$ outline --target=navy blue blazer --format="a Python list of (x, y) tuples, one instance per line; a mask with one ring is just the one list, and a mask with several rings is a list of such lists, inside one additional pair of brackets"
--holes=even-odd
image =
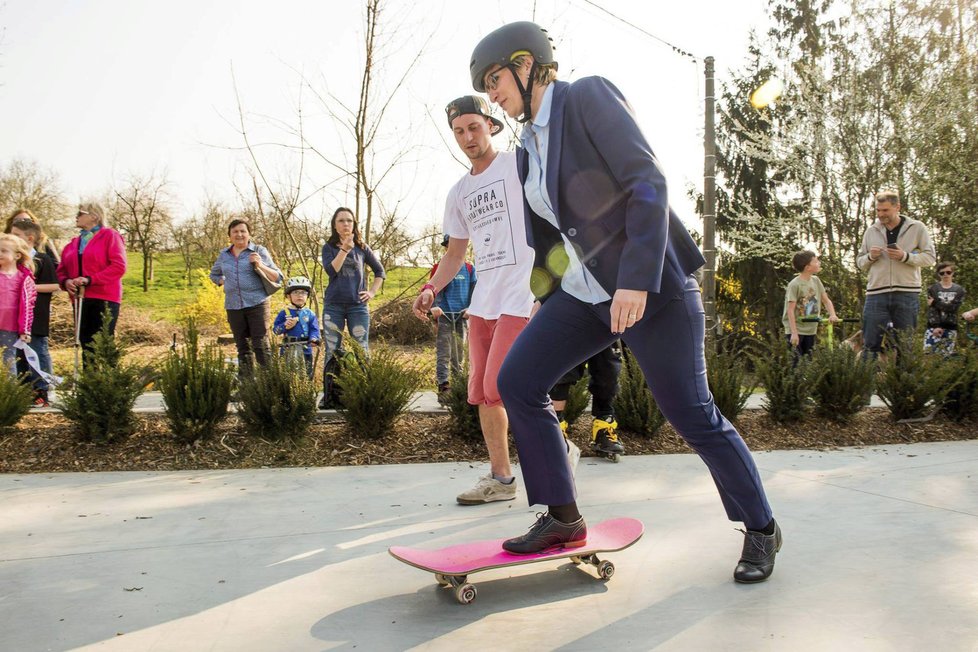
[[(669, 206), (665, 178), (622, 93), (609, 81), (600, 77), (588, 77), (571, 83), (556, 81), (552, 99), (546, 179), (548, 193), (560, 230), (574, 244), (584, 265), (611, 297), (618, 288), (649, 291), (646, 314), (654, 313), (681, 292), (689, 275), (704, 265), (705, 259), (677, 215)], [(553, 251), (562, 252), (561, 236), (549, 222), (535, 214), (524, 199), (528, 242), (536, 253), (532, 282), (535, 295), (541, 299), (559, 287), (559, 279), (552, 269)], [(528, 151), (520, 149), (516, 158), (521, 181), (525, 183), (528, 170)]]

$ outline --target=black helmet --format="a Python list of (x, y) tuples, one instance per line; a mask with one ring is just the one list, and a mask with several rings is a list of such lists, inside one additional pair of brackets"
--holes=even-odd
[(468, 95), (456, 99), (449, 103), (445, 108), (449, 126), (452, 127), (453, 120), (461, 115), (469, 114), (473, 114), (485, 117), (489, 119), (493, 126), (490, 133), (494, 136), (504, 129), (504, 124), (498, 119), (491, 115), (491, 110), (487, 101), (483, 98), (478, 96)]
[(473, 51), (470, 63), (470, 71), (473, 87), (478, 92), (485, 93), (484, 76), (493, 65), (504, 66), (510, 65), (515, 54), (530, 53), (538, 64), (554, 64), (552, 41), (546, 30), (533, 22), (523, 21), (506, 24), (490, 33), (481, 40)]

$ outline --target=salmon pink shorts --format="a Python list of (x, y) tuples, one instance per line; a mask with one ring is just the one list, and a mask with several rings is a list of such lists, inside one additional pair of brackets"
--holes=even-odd
[(529, 322), (528, 318), (503, 314), (496, 320), (488, 320), (472, 315), (469, 319), (469, 359), (468, 403), (474, 405), (498, 406), (502, 403), (497, 387), (497, 379), (500, 367), (515, 340)]

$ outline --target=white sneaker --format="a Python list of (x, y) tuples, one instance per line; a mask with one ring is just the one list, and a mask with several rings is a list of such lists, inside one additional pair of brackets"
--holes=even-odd
[(565, 439), (568, 449), (568, 453), (567, 453), (572, 473), (572, 476), (576, 477), (576, 471), (581, 455), (581, 449), (569, 439)]
[(473, 488), (457, 496), (457, 503), (464, 505), (473, 505), (499, 501), (515, 500), (516, 496), (517, 485), (515, 478), (511, 483), (507, 484), (498, 481), (490, 474), (480, 478)]

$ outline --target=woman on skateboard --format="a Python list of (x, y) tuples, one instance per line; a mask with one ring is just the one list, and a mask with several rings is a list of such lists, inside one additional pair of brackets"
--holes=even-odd
[(556, 80), (557, 67), (548, 33), (530, 21), (502, 26), (482, 39), (469, 59), (472, 86), (524, 125), (518, 166), (525, 196), (528, 241), (535, 250), (534, 294), (544, 302), (507, 354), (499, 375), (499, 387), (516, 440), (529, 502), (550, 506), (526, 534), (506, 541), (502, 547), (514, 553), (532, 553), (558, 546), (583, 546), (588, 531), (576, 503), (576, 491), (559, 424), (547, 393), (561, 376), (620, 337), (634, 354), (663, 413), (711, 470), (729, 519), (746, 523), (743, 553), (734, 573), (737, 582), (759, 582), (769, 578), (782, 540), (751, 454), (736, 430), (717, 409), (708, 387), (704, 356), (705, 319), (699, 288), (692, 274), (706, 262), (669, 203), (664, 176), (623, 95), (606, 79), (591, 76), (570, 84)]

